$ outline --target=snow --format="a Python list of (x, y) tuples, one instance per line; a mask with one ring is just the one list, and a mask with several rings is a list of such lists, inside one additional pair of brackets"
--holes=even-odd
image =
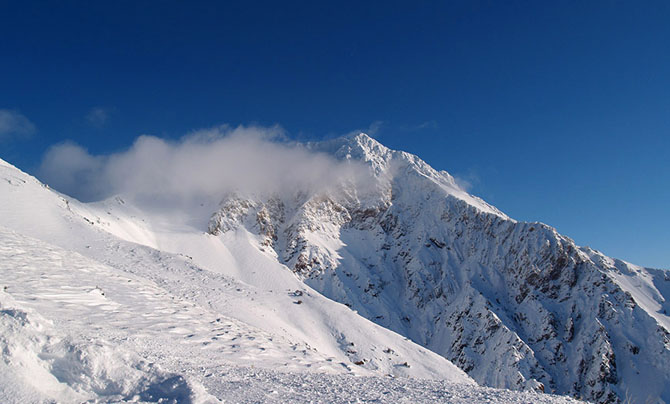
[[(668, 400), (668, 347), (661, 338), (667, 328), (668, 275), (623, 263), (580, 249), (545, 224), (516, 222), (492, 206), (459, 188), (450, 174), (436, 171), (412, 154), (390, 150), (363, 134), (307, 146), (340, 159), (366, 163), (374, 180), (364, 190), (349, 184), (324, 193), (289, 195), (229, 195), (184, 206), (159, 205), (124, 194), (87, 205), (54, 191), (0, 159), (0, 257), (3, 353), (0, 393), (1, 402), (154, 400), (208, 402), (536, 402), (575, 402), (567, 398), (478, 387), (473, 381), (504, 388), (555, 391), (597, 398), (630, 390), (636, 396)], [(44, 383), (36, 384), (29, 374), (39, 374)], [(567, 262), (556, 275), (556, 262)]]
[(79, 255), (5, 229), (0, 229), (3, 244), (0, 250), (0, 271), (7, 276), (0, 297), (0, 345), (3, 353), (0, 377), (0, 401), (5, 402), (79, 402), (87, 400), (107, 402), (146, 401), (207, 403), (212, 402), (265, 403), (356, 402), (469, 403), (473, 402), (536, 403), (569, 403), (575, 401), (557, 397), (480, 388), (470, 383), (453, 384), (440, 380), (410, 379), (379, 376), (356, 377), (331, 369), (330, 374), (300, 369), (327, 362), (310, 350), (296, 350), (292, 344), (169, 295), (163, 290), (145, 280), (124, 274)]
[[(388, 397), (426, 403), (438, 398), (462, 403), (476, 396), (491, 401), (522, 402), (535, 396), (479, 388), (449, 361), (363, 318), (345, 306), (333, 302), (303, 284), (295, 275), (248, 241), (255, 236), (244, 230), (219, 238), (169, 221), (153, 222), (150, 227), (134, 215), (104, 217), (100, 205), (84, 205), (53, 192), (33, 178), (5, 164), (0, 175), (5, 180), (0, 192), (0, 271), (3, 275), (2, 314), (3, 370), (0, 385), (3, 402), (157, 400), (206, 402), (219, 399), (242, 402), (239, 378), (249, 381), (249, 373), (263, 377), (253, 377), (246, 400), (262, 393), (266, 402), (281, 402), (300, 393), (305, 402), (320, 399), (340, 402), (344, 393), (349, 401), (363, 397)], [(192, 246), (199, 262), (185, 253), (171, 254), (151, 247)], [(146, 246), (125, 241), (134, 237)], [(547, 402), (568, 402), (546, 396)]]
[[(598, 259), (607, 264), (613, 270), (608, 272), (608, 276), (614, 280), (623, 290), (632, 296), (636, 303), (648, 313), (661, 325), (670, 331), (670, 285), (667, 284), (670, 277), (670, 273), (666, 271), (656, 270), (650, 270), (621, 260), (609, 258), (598, 252), (588, 249), (587, 253), (595, 259)], [(657, 286), (661, 288), (664, 293), (658, 290)]]
[[(196, 402), (212, 401), (202, 387), (193, 382), (188, 382), (181, 376), (168, 373), (140, 357), (137, 353), (96, 334), (102, 327), (94, 327), (86, 334), (75, 328), (81, 326), (74, 318), (60, 325), (65, 318), (57, 317), (58, 321), (49, 321), (24, 303), (14, 299), (14, 294), (2, 290), (0, 294), (0, 347), (3, 353), (0, 365), (0, 400), (4, 403), (52, 402), (81, 402), (89, 400), (117, 401), (156, 401), (160, 399), (181, 402), (192, 399)], [(99, 306), (100, 301), (80, 296), (63, 304), (72, 305), (76, 302), (91, 307)], [(49, 298), (38, 289), (28, 299), (32, 301)], [(9, 234), (10, 246), (4, 247), (5, 251), (14, 247), (13, 241), (17, 241)], [(29, 262), (22, 261), (24, 270), (30, 266)], [(26, 247), (25, 240), (20, 240), (20, 246)], [(21, 286), (13, 284), (5, 288)], [(47, 305), (53, 309), (53, 301)], [(100, 314), (107, 313), (103, 309)]]
[[(350, 137), (309, 145), (314, 150), (328, 153), (342, 160), (366, 164), (374, 180), (362, 188), (345, 184), (338, 190), (295, 197), (252, 195), (242, 198), (224, 198), (209, 228), (225, 235), (243, 229), (256, 236), (263, 249), (294, 271), (305, 283), (330, 298), (348, 305), (360, 314), (452, 360), (478, 382), (485, 385), (519, 389), (538, 388), (543, 383), (545, 390), (606, 402), (631, 396), (638, 401), (670, 401), (669, 335), (663, 319), (667, 312), (668, 272), (645, 269), (617, 269), (611, 259), (602, 261), (585, 253), (571, 240), (545, 224), (516, 222), (479, 199), (460, 191), (449, 174), (435, 171), (417, 157), (388, 149), (363, 134)], [(618, 272), (629, 274), (627, 282), (616, 281)], [(257, 220), (262, 212), (263, 225)]]
[(328, 153), (341, 160), (361, 161), (369, 166), (374, 176), (388, 180), (396, 176), (402, 176), (402, 172), (421, 176), (428, 179), (430, 183), (438, 187), (445, 195), (449, 195), (464, 201), (484, 212), (492, 214), (509, 219), (509, 217), (496, 208), (477, 197), (469, 194), (460, 187), (452, 176), (444, 171), (438, 172), (416, 156), (405, 152), (392, 150), (383, 145), (365, 133), (358, 133), (327, 141), (307, 144), (310, 149)]

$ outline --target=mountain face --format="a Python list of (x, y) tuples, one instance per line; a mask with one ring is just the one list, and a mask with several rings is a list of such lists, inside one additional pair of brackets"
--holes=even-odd
[[(0, 315), (36, 311), (56, 320), (54, 334), (79, 324), (77, 336), (63, 336), (82, 351), (105, 330), (106, 346), (120, 346), (166, 368), (137, 378), (137, 389), (151, 388), (176, 375), (186, 375), (221, 398), (256, 368), (284, 368), (292, 371), (434, 379), (472, 386), (473, 381), (485, 386), (569, 395), (594, 402), (670, 403), (670, 272), (639, 267), (579, 246), (545, 224), (517, 222), (494, 207), (462, 190), (448, 173), (435, 170), (414, 155), (389, 149), (362, 134), (303, 146), (356, 167), (356, 175), (327, 186), (274, 193), (231, 192), (175, 210), (148, 205), (130, 195), (118, 195), (102, 202), (85, 204), (55, 192), (0, 159), (0, 240), (0, 266), (7, 289), (0, 296)], [(0, 325), (19, 335), (40, 333), (21, 315), (0, 317)], [(49, 361), (69, 362), (71, 355), (57, 358), (45, 342), (31, 358), (31, 366), (49, 370)], [(1, 352), (18, 352), (15, 341), (0, 338)], [(115, 327), (87, 323), (92, 315), (113, 320)], [(223, 362), (253, 367), (248, 371), (220, 370)], [(139, 329), (133, 313), (156, 322)], [(175, 316), (161, 316), (150, 311), (156, 303)], [(209, 377), (212, 373), (233, 375), (228, 388), (224, 379)], [(73, 296), (55, 305), (65, 287)], [(119, 361), (118, 368), (136, 368), (133, 361)], [(398, 381), (413, 394), (428, 387), (420, 382), (414, 390)], [(105, 312), (106, 307), (125, 307), (121, 313)], [(222, 335), (221, 326), (237, 330), (235, 334)], [(203, 354), (198, 341), (206, 341), (210, 348)], [(518, 396), (513, 400), (543, 402), (544, 398), (527, 399)], [(195, 332), (179, 324), (189, 320)], [(102, 289), (116, 291), (101, 296)], [(265, 383), (258, 393), (265, 397)]]
[(643, 268), (611, 258), (588, 248), (583, 248), (545, 224), (517, 222), (490, 205), (460, 189), (448, 172), (438, 172), (412, 154), (390, 150), (366, 135), (362, 135), (306, 145), (316, 152), (325, 152), (338, 159), (365, 163), (371, 180), (364, 188), (345, 182), (328, 191), (282, 195), (226, 196), (208, 223), (208, 233), (219, 236), (243, 229), (258, 236), (256, 241), (263, 252), (291, 269), (303, 282), (333, 300), (341, 302), (367, 318), (406, 337), (449, 359), (482, 385), (515, 389), (532, 389), (564, 394), (600, 403), (618, 402), (632, 398), (638, 402), (670, 402), (670, 272)]

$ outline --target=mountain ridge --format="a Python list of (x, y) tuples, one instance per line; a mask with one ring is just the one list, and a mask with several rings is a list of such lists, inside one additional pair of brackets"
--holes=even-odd
[[(284, 208), (292, 201), (224, 201), (209, 230), (217, 229), (216, 220), (230, 218), (225, 230), (241, 225), (265, 237), (263, 244), (276, 247), (277, 257), (308, 284), (334, 300), (345, 303), (363, 315), (447, 357), (484, 385), (511, 388), (537, 388), (541, 384), (554, 391), (605, 403), (620, 400), (632, 390), (641, 396), (649, 392), (649, 378), (630, 383), (639, 370), (621, 370), (621, 357), (633, 361), (646, 337), (621, 326), (652, 328), (660, 355), (667, 357), (669, 317), (658, 310), (668, 300), (654, 284), (664, 285), (669, 279), (664, 273), (642, 268), (578, 247), (574, 242), (543, 223), (516, 222), (491, 206), (459, 189), (451, 176), (442, 176), (414, 155), (389, 150), (364, 134), (329, 142), (328, 147), (340, 159), (363, 159), (379, 182), (372, 199), (340, 194), (316, 195), (299, 202), (294, 210)], [(640, 293), (618, 274), (622, 270), (634, 278), (637, 285), (646, 285), (647, 294)], [(663, 381), (657, 381), (658, 394), (667, 400), (668, 392)], [(667, 381), (670, 368), (660, 364), (660, 376)], [(237, 217), (229, 213), (241, 205), (247, 210)], [(655, 354), (648, 353), (645, 362), (656, 363)], [(620, 373), (626, 373), (626, 382), (636, 386), (624, 385)], [(640, 311), (638, 301), (647, 302)]]

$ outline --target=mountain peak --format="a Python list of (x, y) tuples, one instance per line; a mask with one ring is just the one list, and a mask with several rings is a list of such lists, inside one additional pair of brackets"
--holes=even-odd
[(332, 139), (316, 142), (311, 142), (306, 144), (307, 148), (311, 150), (328, 154), (339, 160), (346, 161), (356, 161), (369, 165), (376, 177), (386, 171), (394, 152), (365, 133), (361, 132), (353, 133)]
[(380, 146), (386, 148), (375, 139), (367, 134), (363, 132), (355, 133), (354, 133), (343, 136), (344, 139), (348, 139), (353, 144), (358, 145), (362, 147), (373, 147)]
[(368, 161), (363, 157), (375, 154), (386, 154), (391, 150), (364, 132), (355, 132), (332, 139), (316, 142), (311, 142), (307, 144), (309, 148), (313, 150), (327, 153), (332, 155), (339, 159), (354, 160), (359, 160)]
[(343, 137), (343, 141), (340, 147), (335, 154), (336, 158), (347, 159), (353, 159), (368, 162), (380, 162), (388, 160), (391, 154), (391, 150), (368, 135), (362, 132), (356, 135), (351, 135)]
[(311, 150), (328, 154), (341, 161), (349, 161), (361, 163), (368, 167), (374, 177), (390, 179), (401, 173), (407, 178), (421, 178), (420, 183), (425, 184), (430, 183), (434, 184), (422, 190), (426, 192), (433, 186), (437, 186), (444, 192), (468, 203), (487, 213), (491, 213), (506, 219), (510, 219), (504, 213), (480, 199), (471, 195), (457, 185), (455, 179), (445, 171), (438, 171), (422, 160), (417, 156), (410, 153), (390, 149), (365, 133), (357, 132), (333, 139), (319, 142), (308, 143), (307, 147)]

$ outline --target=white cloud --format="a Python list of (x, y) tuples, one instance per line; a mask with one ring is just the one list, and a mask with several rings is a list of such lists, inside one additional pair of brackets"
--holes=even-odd
[(45, 155), (42, 162), (40, 172), (42, 177), (58, 189), (66, 192), (76, 192), (77, 196), (85, 200), (94, 199), (104, 191), (104, 185), (98, 180), (102, 172), (104, 162), (104, 158), (90, 155), (85, 149), (73, 143), (69, 142), (52, 146)]
[(106, 108), (99, 107), (95, 107), (90, 110), (86, 116), (86, 119), (88, 122), (90, 124), (97, 127), (101, 127), (105, 125), (109, 121), (110, 115), (110, 110)]
[(471, 192), (476, 185), (480, 184), (481, 181), (479, 176), (476, 171), (472, 170), (468, 172), (454, 175), (454, 179), (457, 185), (462, 189), (467, 192)]
[(26, 117), (17, 111), (5, 109), (0, 109), (0, 140), (15, 137), (23, 138), (28, 137), (34, 133), (36, 129), (34, 124)]
[(377, 134), (381, 128), (383, 124), (383, 121), (375, 121), (370, 124), (370, 125), (367, 130), (363, 131), (365, 133), (369, 135), (369, 136), (373, 136)]
[(280, 127), (231, 127), (223, 126), (194, 132), (177, 141), (170, 141), (147, 135), (140, 136), (128, 150), (116, 154), (99, 156), (92, 155), (79, 146), (69, 143), (54, 146), (45, 154), (40, 171), (40, 177), (56, 189), (86, 201), (97, 200), (117, 194), (145, 199), (160, 199), (181, 200), (220, 195), (227, 191), (237, 191), (253, 193), (269, 193), (300, 190), (319, 190), (344, 180), (357, 181), (361, 176), (357, 175), (359, 166), (350, 162), (338, 162), (327, 156), (308, 151), (302, 145), (277, 141), (284, 135)]
[(383, 121), (378, 120), (370, 123), (370, 125), (366, 128), (358, 128), (351, 131), (345, 134), (344, 136), (354, 136), (360, 133), (364, 133), (371, 137), (375, 137), (376, 134), (377, 136), (384, 123)]

